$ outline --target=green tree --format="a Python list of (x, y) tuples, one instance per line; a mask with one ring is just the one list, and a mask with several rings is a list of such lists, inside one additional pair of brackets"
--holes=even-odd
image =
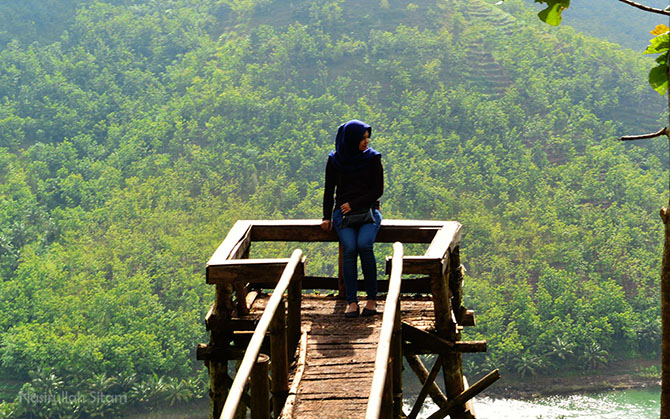
[[(662, 384), (661, 407), (661, 418), (670, 418), (670, 218), (667, 211), (670, 206), (670, 190), (669, 188), (668, 207), (662, 207), (660, 214), (665, 227), (661, 280), (662, 339), (663, 344), (662, 357)], [(661, 54), (656, 60), (656, 65), (649, 71), (649, 84), (662, 95), (668, 92), (670, 76), (670, 28), (664, 25), (658, 25), (651, 33), (655, 35), (644, 54)], [(535, 0), (545, 4), (546, 8), (539, 12), (538, 16), (542, 21), (555, 26), (560, 25), (562, 18), (561, 13), (570, 6), (570, 0)], [(670, 10), (651, 7), (631, 0), (618, 0), (621, 2), (653, 14), (670, 16)], [(640, 140), (664, 136), (670, 141), (670, 129), (667, 127), (650, 134), (620, 137), (622, 141)], [(599, 355), (600, 348), (594, 348), (592, 344), (584, 355), (599, 360), (605, 357)], [(668, 118), (670, 118), (670, 92), (668, 98)], [(587, 365), (594, 365), (589, 359)]]

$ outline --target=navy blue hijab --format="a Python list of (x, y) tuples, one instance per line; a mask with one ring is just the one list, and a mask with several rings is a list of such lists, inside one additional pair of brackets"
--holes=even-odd
[(336, 151), (329, 153), (329, 160), (336, 166), (338, 170), (347, 171), (353, 171), (365, 168), (376, 156), (382, 155), (375, 150), (368, 147), (365, 151), (361, 152), (358, 147), (365, 131), (370, 131), (371, 136), (371, 126), (359, 120), (351, 120), (339, 126), (336, 138)]

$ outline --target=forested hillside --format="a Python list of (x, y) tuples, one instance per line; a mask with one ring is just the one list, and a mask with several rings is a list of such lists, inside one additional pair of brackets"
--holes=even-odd
[[(134, 403), (145, 408), (202, 397), (207, 387), (194, 347), (207, 339), (203, 319), (213, 299), (213, 288), (204, 283), (204, 264), (237, 219), (320, 218), (324, 167), (338, 124), (355, 117), (373, 125), (372, 146), (383, 154), (387, 182), (381, 208), (385, 218), (454, 219), (463, 223), (462, 257), (467, 268), (465, 303), (477, 311), (478, 326), (467, 337), (489, 340), (488, 354), (467, 357), (472, 374), (492, 365), (523, 375), (552, 373), (556, 368), (595, 369), (621, 358), (654, 357), (660, 349), (659, 284), (661, 225), (658, 214), (667, 186), (667, 150), (662, 141), (645, 145), (616, 143), (616, 136), (656, 129), (663, 125), (663, 99), (647, 85), (647, 71), (653, 61), (609, 43), (582, 36), (569, 27), (541, 27), (523, 0), (507, 0), (502, 7), (477, 0), (318, 0), (223, 0), (99, 1), (59, 1), (57, 25), (39, 24), (44, 9), (29, 11), (1, 2), (0, 15), (15, 14), (5, 30), (0, 51), (0, 377), (0, 412), (20, 414), (114, 414)], [(22, 396), (50, 391), (99, 391), (130, 396), (127, 403), (69, 403), (37, 404)], [(307, 252), (307, 271), (332, 275), (338, 266), (335, 247), (316, 247)], [(254, 250), (270, 256), (289, 255), (289, 246), (272, 245)]]
[[(565, 24), (569, 25), (586, 34), (613, 42), (640, 52), (645, 49), (651, 36), (649, 32), (658, 24), (667, 24), (667, 20), (658, 15), (651, 14), (623, 3), (618, 0), (576, 0), (571, 2), (570, 7), (563, 12)], [(662, 9), (669, 4), (664, 0), (646, 0), (645, 5)], [(535, 4), (533, 0), (526, 0), (527, 4), (532, 4), (534, 8), (540, 10), (539, 4)]]

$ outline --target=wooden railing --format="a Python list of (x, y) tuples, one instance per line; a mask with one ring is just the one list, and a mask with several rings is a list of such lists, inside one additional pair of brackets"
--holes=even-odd
[(388, 294), (385, 303), (379, 342), (375, 362), (374, 373), (366, 413), (366, 419), (376, 419), (380, 417), (393, 417), (394, 396), (401, 394), (402, 358), (402, 351), (400, 309), (400, 292), (402, 279), (403, 247), (401, 243), (397, 242), (393, 246), (393, 252)]
[[(226, 400), (220, 418), (225, 419), (233, 419), (236, 412), (247, 382), (258, 359), (263, 341), (268, 330), (273, 323), (277, 325), (276, 329), (283, 330), (285, 323), (284, 293), (288, 290), (295, 276), (296, 269), (302, 261), (302, 250), (296, 249), (289, 260), (268, 302), (249, 343)], [(271, 357), (273, 369), (273, 388), (280, 390), (274, 392), (274, 396), (279, 398), (275, 404), (275, 412), (281, 411), (288, 392), (288, 361), (286, 336), (282, 333), (272, 337), (271, 346)], [(252, 417), (270, 417), (270, 411), (269, 406), (270, 394), (257, 391), (257, 400), (251, 400)], [(261, 386), (269, 389), (267, 383), (268, 377), (266, 368), (265, 373), (259, 372), (257, 380), (261, 382), (251, 382), (252, 388)], [(301, 290), (293, 290), (299, 294)], [(279, 417), (276, 412), (275, 417)]]

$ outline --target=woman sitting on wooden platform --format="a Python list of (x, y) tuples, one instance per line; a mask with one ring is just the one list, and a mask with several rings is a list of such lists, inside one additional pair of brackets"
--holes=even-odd
[(329, 153), (326, 167), (322, 228), (327, 231), (336, 230), (343, 249), (343, 273), (347, 304), (345, 315), (348, 319), (358, 317), (359, 311), (357, 292), (357, 257), (360, 256), (367, 298), (362, 315), (367, 316), (376, 314), (377, 272), (376, 261), (373, 249), (374, 242), (382, 220), (379, 199), (383, 193), (383, 169), (380, 152), (368, 147), (372, 127), (358, 120), (352, 120), (339, 127), (336, 137), (336, 151)]

